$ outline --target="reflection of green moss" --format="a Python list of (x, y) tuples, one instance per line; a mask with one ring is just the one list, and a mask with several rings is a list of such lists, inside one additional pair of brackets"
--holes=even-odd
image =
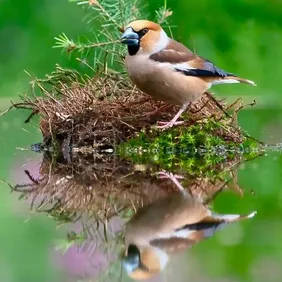
[(56, 240), (55, 245), (55, 250), (57, 251), (61, 251), (65, 254), (69, 249), (70, 248), (75, 245), (79, 245), (83, 243), (86, 239), (86, 235), (83, 233), (85, 232), (77, 233), (73, 231), (72, 231), (68, 233), (67, 234), (66, 239)]
[(57, 207), (54, 207), (50, 210), (48, 210), (43, 212), (47, 212), (49, 217), (54, 220), (62, 224), (72, 222), (76, 220), (76, 213), (74, 212), (70, 212), (58, 209), (55, 208)]

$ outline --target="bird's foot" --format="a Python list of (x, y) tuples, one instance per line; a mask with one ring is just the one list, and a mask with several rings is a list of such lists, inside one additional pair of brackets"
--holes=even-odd
[(164, 171), (161, 171), (157, 173), (157, 174), (160, 179), (173, 179), (171, 178), (180, 179), (184, 179), (184, 177), (180, 175), (176, 175), (172, 173)]
[(159, 121), (158, 123), (163, 125), (157, 125), (156, 128), (164, 130), (168, 128), (170, 128), (174, 126), (175, 125), (183, 124), (185, 122), (183, 121), (179, 121), (173, 122), (175, 121), (165, 122)]
[(158, 175), (160, 179), (170, 179), (177, 187), (180, 191), (185, 192), (185, 190), (183, 186), (179, 183), (178, 179), (184, 179), (184, 177), (179, 175), (175, 175), (172, 173), (164, 171), (161, 171), (156, 174)]

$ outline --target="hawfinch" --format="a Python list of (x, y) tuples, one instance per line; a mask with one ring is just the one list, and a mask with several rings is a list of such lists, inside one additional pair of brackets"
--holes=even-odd
[[(219, 229), (228, 223), (239, 221), (243, 219), (251, 218), (257, 213), (254, 212), (248, 215), (237, 215), (233, 214), (225, 215), (215, 214), (204, 204), (197, 198), (191, 196), (183, 190), (181, 184), (179, 184), (179, 191), (161, 199), (142, 208), (133, 216), (127, 224), (125, 232), (125, 237), (126, 251), (123, 260), (123, 266), (130, 278), (137, 280), (142, 280), (150, 278), (160, 273), (166, 266), (169, 259), (169, 255), (183, 251), (204, 239), (212, 236)], [(178, 180), (172, 179), (175, 184)]]
[(150, 95), (157, 100), (165, 101), (172, 104), (181, 106), (181, 108), (175, 116), (170, 122), (165, 122), (164, 125), (157, 127), (165, 129), (181, 122), (177, 122), (177, 120), (190, 104), (200, 98), (204, 92), (208, 90), (212, 85), (230, 83), (244, 83), (256, 86), (254, 82), (249, 80), (238, 77), (234, 74), (225, 71), (217, 67), (211, 62), (197, 55), (180, 43), (168, 37), (165, 31), (158, 24), (145, 20), (137, 20), (128, 25), (121, 37), (121, 43), (126, 44), (128, 48), (128, 54), (125, 59), (125, 64), (129, 77), (136, 86), (142, 91)]

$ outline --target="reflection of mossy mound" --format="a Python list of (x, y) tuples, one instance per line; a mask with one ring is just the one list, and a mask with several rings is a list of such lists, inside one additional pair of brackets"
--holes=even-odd
[[(201, 197), (205, 201), (210, 199), (225, 188), (232, 178), (229, 172), (246, 158), (238, 157), (215, 164), (204, 161), (201, 167), (202, 171), (193, 167), (188, 168), (184, 163), (190, 158), (182, 159), (175, 155), (171, 163), (162, 162), (153, 164), (148, 161), (137, 164), (113, 155), (107, 156), (76, 155), (68, 165), (63, 159), (59, 160), (51, 159), (45, 154), (41, 165), (39, 178), (35, 179), (26, 172), (30, 179), (30, 183), (24, 184), (20, 183), (14, 187), (13, 191), (20, 192), (22, 198), (30, 200), (33, 209), (39, 212), (45, 212), (61, 221), (71, 221), (79, 218), (85, 212), (96, 220), (105, 220), (117, 215), (125, 216), (142, 206), (178, 190), (174, 183), (168, 179), (160, 179), (157, 174), (166, 167), (170, 166), (169, 170), (184, 177), (181, 181), (182, 185), (193, 195)], [(234, 182), (236, 190), (238, 190), (238, 185)]]

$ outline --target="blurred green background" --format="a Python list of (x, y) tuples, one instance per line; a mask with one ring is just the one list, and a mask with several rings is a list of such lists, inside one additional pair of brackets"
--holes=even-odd
[[(246, 85), (225, 85), (213, 87), (213, 92), (230, 100), (240, 96), (247, 102), (256, 99), (257, 105), (253, 108), (242, 111), (239, 116), (239, 124), (252, 135), (270, 143), (281, 142), (282, 110), (282, 101), (280, 92), (282, 71), (282, 0), (238, 0), (234, 1), (220, 0), (200, 0), (194, 1), (178, 0), (168, 0), (168, 5), (174, 12), (170, 22), (175, 26), (172, 30), (175, 38), (181, 41), (202, 56), (207, 58), (223, 69), (255, 81), (258, 86), (254, 87)], [(281, 219), (282, 205), (281, 180), (282, 160), (280, 155), (273, 155), (248, 164), (239, 172), (239, 181), (243, 188), (256, 190), (256, 198), (248, 196), (241, 202), (234, 203), (228, 194), (216, 202), (216, 206), (221, 212), (243, 211), (247, 212), (254, 209), (259, 211), (257, 221), (248, 222), (243, 235), (244, 245), (238, 247), (222, 245), (212, 241), (207, 241), (192, 251), (196, 261), (202, 261), (206, 267), (198, 271), (212, 277), (225, 277), (226, 281), (280, 281), (277, 277), (282, 270), (275, 265), (275, 261), (282, 261), (282, 243), (278, 236), (282, 229)], [(0, 0), (0, 112), (8, 107), (11, 99), (17, 101), (17, 94), (27, 92), (29, 79), (24, 70), (35, 76), (40, 77), (52, 71), (56, 63), (66, 67), (77, 67), (76, 57), (71, 58), (57, 49), (50, 48), (54, 45), (54, 37), (64, 32), (71, 38), (75, 38), (85, 33), (86, 25), (83, 21), (84, 11), (74, 4), (64, 0), (28, 0), (22, 1)], [(30, 215), (24, 211), (22, 217), (18, 211), (17, 196), (10, 193), (6, 185), (0, 184), (0, 280), (16, 282), (60, 281), (60, 273), (51, 271), (50, 248), (53, 240), (59, 236), (55, 231), (56, 224), (42, 216), (31, 217), (30, 221), (24, 222)], [(22, 124), (27, 115), (23, 110), (0, 117), (0, 178), (16, 183), (14, 170), (16, 162), (19, 167), (33, 157), (15, 149), (40, 141), (41, 136), (35, 124), (27, 125)], [(162, 0), (143, 1), (151, 14), (163, 4)], [(233, 235), (232, 231), (225, 230), (227, 237)], [(216, 257), (212, 262), (207, 256)]]

